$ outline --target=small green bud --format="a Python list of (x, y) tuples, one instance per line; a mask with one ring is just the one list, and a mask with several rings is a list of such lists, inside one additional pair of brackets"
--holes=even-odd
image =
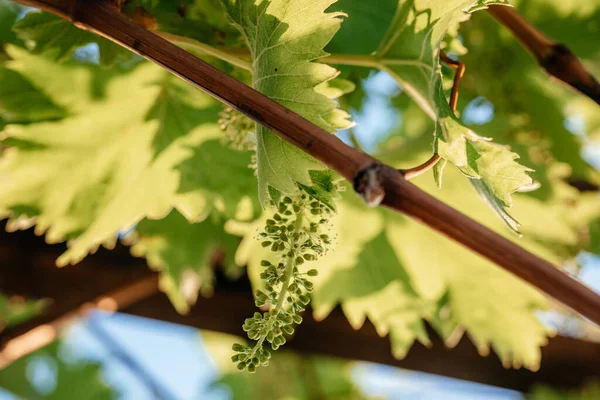
[(312, 269), (307, 272), (308, 277), (309, 276), (314, 277), (318, 275), (318, 271), (316, 269)]
[(294, 328), (292, 326), (288, 325), (282, 327), (283, 331), (288, 335), (292, 335), (294, 332)]
[(234, 343), (232, 347), (232, 350), (236, 352), (242, 352), (245, 348), (244, 346), (238, 343)]

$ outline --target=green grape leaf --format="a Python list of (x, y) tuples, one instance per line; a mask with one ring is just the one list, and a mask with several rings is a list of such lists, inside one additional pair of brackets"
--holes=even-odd
[(2, 84), (0, 87), (0, 117), (8, 123), (31, 122), (62, 118), (66, 116), (66, 111), (60, 106), (55, 103), (18, 72), (0, 66), (0, 80)]
[(206, 107), (202, 104), (206, 100), (202, 97), (198, 97), (195, 92), (190, 92), (189, 87), (182, 85), (179, 79), (169, 74), (165, 74), (162, 81), (157, 82), (161, 89), (161, 91), (153, 105), (148, 112), (146, 116), (146, 121), (159, 121), (159, 125), (153, 140), (153, 147), (156, 156), (166, 149), (176, 140), (181, 136), (189, 134), (194, 128), (203, 123), (214, 119), (214, 115), (218, 112), (219, 108), (217, 104), (212, 107)]
[[(54, 342), (31, 354), (15, 361), (0, 371), (0, 387), (23, 399), (72, 400), (115, 400), (119, 395), (103, 380), (102, 366), (96, 362), (80, 361), (64, 361), (61, 349), (60, 342)], [(39, 371), (41, 367), (54, 372), (56, 378), (55, 385), (44, 385), (44, 394), (40, 393), (40, 385), (34, 385), (29, 377), (32, 371)]]
[(31, 44), (30, 49), (34, 54), (41, 54), (59, 62), (65, 62), (71, 58), (75, 50), (91, 43), (97, 43), (100, 51), (100, 62), (104, 65), (112, 65), (120, 58), (130, 54), (127, 50), (111, 42), (88, 31), (82, 30), (74, 26), (71, 22), (48, 13), (42, 12), (29, 12), (20, 20), (14, 24), (13, 29), (22, 39)]
[(31, 122), (62, 118), (66, 116), (66, 111), (60, 106), (55, 103), (18, 72), (0, 66), (0, 81), (3, 83), (0, 87), (0, 117), (8, 123), (21, 122)]
[[(426, 345), (430, 344), (422, 317), (432, 312), (412, 287), (411, 280), (400, 263), (383, 231), (366, 243), (359, 243), (361, 250), (352, 268), (343, 267), (331, 273), (331, 277), (321, 284), (313, 296), (315, 314), (316, 318), (323, 318), (340, 302), (344, 313), (353, 327), (358, 330), (368, 318), (381, 336), (389, 334), (393, 355), (398, 358), (404, 357), (416, 339)], [(331, 263), (335, 255), (326, 261)]]
[[(223, 0), (231, 22), (242, 32), (252, 53), (253, 81), (254, 88), (329, 132), (349, 127), (349, 115), (338, 109), (335, 101), (315, 90), (316, 86), (333, 79), (338, 75), (338, 71), (331, 67), (314, 61), (327, 55), (323, 49), (340, 27), (342, 13), (323, 13), (334, 0), (320, 0), (308, 6), (304, 2), (288, 0), (261, 1), (249, 0)], [(260, 125), (256, 126), (257, 145), (257, 164), (260, 201), (263, 205), (270, 186), (282, 193), (293, 193), (296, 182), (306, 185), (311, 185), (309, 170), (319, 170), (325, 167), (296, 147), (284, 141)]]
[(6, 0), (0, 0), (0, 61), (2, 58), (2, 46), (6, 43), (11, 43), (15, 44), (17, 41), (16, 35), (11, 29), (12, 26), (17, 19), (19, 10), (18, 5), (10, 1)]
[[(5, 216), (34, 218), (37, 233), (46, 233), (47, 242), (56, 242), (69, 239), (69, 249), (56, 261), (61, 265), (77, 262), (100, 245), (113, 245), (120, 230), (127, 230), (144, 218), (157, 219), (165, 217), (174, 207), (191, 220), (207, 214), (215, 194), (208, 198), (202, 191), (179, 193), (181, 173), (177, 168), (193, 155), (193, 148), (210, 151), (212, 147), (202, 148), (201, 144), (220, 135), (216, 112), (209, 116), (206, 110), (214, 108), (214, 100), (181, 81), (170, 82), (187, 88), (187, 95), (196, 99), (192, 106), (197, 114), (205, 116), (203, 121), (192, 119), (196, 124), (194, 130), (179, 122), (190, 121), (189, 108), (168, 107), (168, 114), (148, 113), (157, 102), (173, 101), (180, 105), (183, 96), (165, 100), (172, 91), (161, 89), (165, 72), (148, 64), (141, 65), (128, 74), (116, 76), (107, 81), (104, 96), (99, 98), (89, 97), (90, 83), (94, 78), (95, 67), (87, 66), (56, 65), (45, 59), (13, 50), (15, 61), (9, 65), (40, 85), (45, 73), (52, 73), (52, 80), (47, 81), (51, 87), (66, 86), (69, 90), (48, 91), (65, 103), (71, 102), (75, 105), (68, 109), (70, 117), (59, 121), (25, 125), (10, 125), (5, 130), (7, 147), (0, 165), (0, 187), (3, 194), (0, 204), (0, 215)], [(156, 137), (166, 132), (169, 136), (163, 150), (156, 153)], [(247, 154), (230, 152), (229, 156), (248, 159)], [(169, 114), (182, 110), (187, 113), (174, 117)], [(69, 85), (74, 80), (82, 85)]]
[[(540, 346), (545, 345), (549, 331), (535, 315), (535, 310), (547, 307), (547, 302), (536, 290), (518, 279), (477, 256), (411, 221), (389, 224), (387, 231), (400, 258), (410, 269), (411, 275), (424, 297), (437, 289), (439, 298), (447, 300), (438, 305), (437, 320), (433, 325), (443, 335), (447, 345), (456, 345), (463, 328), (483, 356), (487, 354), (491, 346), (506, 367), (513, 365), (517, 367), (523, 365), (533, 370), (539, 368), (541, 356)], [(431, 253), (431, 244), (434, 239), (436, 244), (434, 254), (429, 254), (427, 260), (423, 258), (427, 251)], [(459, 330), (451, 328), (459, 326)]]
[(216, 214), (209, 216), (201, 222), (191, 223), (175, 210), (162, 220), (142, 220), (137, 226), (135, 231), (137, 237), (131, 249), (133, 255), (146, 258), (150, 267), (160, 272), (160, 288), (167, 294), (177, 310), (181, 313), (187, 313), (196, 300), (199, 291), (204, 296), (212, 295), (213, 290), (213, 267), (211, 259), (216, 251), (223, 250), (225, 262), (233, 264), (233, 256), (238, 245), (239, 239), (224, 232), (223, 223)]
[[(518, 224), (504, 209), (512, 206), (511, 194), (519, 190), (523, 190), (532, 186), (534, 182), (528, 173), (532, 170), (519, 164), (515, 161), (519, 156), (505, 147), (492, 143), (490, 139), (480, 137), (469, 129), (464, 127), (454, 118), (440, 118), (440, 124), (448, 136), (448, 140), (440, 139), (436, 143), (438, 153), (443, 159), (452, 163), (465, 175), (474, 180), (481, 180), (473, 183), (480, 195), (513, 231), (518, 232)], [(441, 174), (436, 174), (438, 186), (441, 186)]]
[(393, 19), (399, 4), (399, 0), (379, 0), (375, 3), (366, 2), (362, 0), (338, 0), (327, 10), (331, 12), (335, 11), (347, 13), (348, 17), (344, 21), (339, 31), (327, 46), (325, 50), (331, 53), (346, 54), (357, 54), (361, 55), (373, 53), (379, 44), (383, 39)]
[(340, 78), (336, 78), (329, 81), (324, 82), (316, 86), (315, 89), (318, 92), (331, 99), (335, 99), (341, 97), (346, 94), (350, 93), (354, 91), (356, 87), (355, 83), (349, 80)]
[[(472, 12), (486, 7), (490, 4), (503, 4), (503, 1), (484, 1), (472, 2), (461, 0), (427, 3), (417, 0), (405, 2), (400, 7), (386, 37), (377, 49), (375, 55), (384, 70), (388, 71), (401, 85), (423, 108), (434, 119), (438, 121), (434, 147), (443, 159), (452, 163), (468, 177), (484, 181), (478, 187), (485, 186), (488, 190), (478, 191), (486, 199), (488, 204), (497, 205), (492, 208), (505, 222), (508, 227), (516, 231), (514, 220), (504, 209), (510, 207), (512, 203), (510, 196), (513, 192), (532, 186), (533, 182), (528, 172), (532, 170), (515, 162), (517, 156), (505, 147), (494, 145), (461, 124), (455, 117), (449, 107), (443, 91), (438, 55), (440, 44), (449, 27), (464, 18), (464, 11)], [(435, 177), (441, 186), (442, 168), (437, 168)]]
[(217, 139), (207, 141), (196, 147), (190, 149), (194, 154), (177, 166), (181, 174), (179, 193), (186, 194), (192, 194), (212, 200), (221, 213), (233, 219), (240, 210), (238, 206), (244, 200), (250, 203), (250, 209), (244, 219), (248, 219), (259, 214), (259, 205), (254, 194), (256, 190), (256, 179), (254, 175), (254, 170), (250, 168), (251, 158), (249, 151), (239, 151), (226, 147)]
[[(536, 310), (547, 306), (546, 300), (530, 286), (472, 253), (415, 222), (382, 210), (357, 210), (358, 205), (348, 206), (346, 197), (339, 208), (342, 229), (339, 234), (341, 248), (319, 261), (317, 267), (322, 273), (315, 284), (316, 288), (313, 298), (313, 306), (317, 318), (324, 318), (337, 304), (341, 304), (344, 312), (353, 326), (359, 328), (367, 317), (382, 335), (389, 333), (393, 354), (403, 358), (415, 339), (427, 345), (429, 341), (421, 319), (429, 320), (450, 347), (455, 345), (465, 331), (483, 355), (492, 348), (506, 365), (524, 365), (534, 370), (539, 367), (541, 353), (539, 348), (546, 343), (548, 330), (535, 315)], [(357, 230), (356, 226), (342, 230), (345, 221), (370, 221), (369, 225), (379, 225), (375, 238)], [(337, 256), (340, 250), (351, 255)]]
[(336, 210), (335, 200), (339, 199), (338, 188), (336, 181), (340, 178), (331, 170), (324, 170), (320, 171), (308, 171), (313, 185), (311, 186), (300, 185), (310, 196), (326, 205), (334, 211)]

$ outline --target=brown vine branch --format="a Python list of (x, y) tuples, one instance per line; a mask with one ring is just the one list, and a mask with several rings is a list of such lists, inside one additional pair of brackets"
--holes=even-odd
[[(440, 59), (446, 64), (456, 69), (457, 70), (454, 77), (449, 104), (452, 112), (456, 112), (461, 82), (466, 68), (463, 62), (454, 60), (447, 56), (443, 50), (440, 50)], [(438, 153), (434, 153), (429, 159), (422, 164), (409, 169), (398, 170), (406, 180), (409, 180), (423, 174), (435, 166), (441, 158)]]
[(600, 325), (600, 296), (586, 286), (566, 274), (550, 263), (526, 251), (515, 244), (436, 199), (406, 181), (398, 171), (347, 145), (337, 138), (265, 96), (140, 26), (134, 24), (101, 0), (18, 0), (24, 4), (41, 8), (71, 20), (78, 26), (95, 32), (123, 46), (168, 70), (273, 131), (280, 137), (316, 158), (354, 184), (357, 176), (370, 176), (366, 186), (376, 195), (382, 193), (382, 204), (389, 208), (407, 215), (425, 224), (500, 266), (596, 323)]
[(563, 44), (553, 41), (532, 25), (512, 7), (493, 5), (488, 10), (491, 15), (514, 34), (517, 38), (535, 57), (540, 65), (553, 77), (576, 89), (600, 105), (600, 83), (586, 69), (580, 60)]

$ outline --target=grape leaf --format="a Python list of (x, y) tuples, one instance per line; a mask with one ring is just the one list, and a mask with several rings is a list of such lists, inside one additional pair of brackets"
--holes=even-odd
[[(368, 236), (354, 228), (340, 230), (340, 248), (318, 262), (317, 268), (324, 273), (317, 279), (313, 302), (316, 317), (323, 318), (339, 303), (352, 325), (358, 329), (368, 317), (381, 334), (389, 333), (393, 354), (402, 358), (415, 340), (429, 344), (421, 319), (428, 320), (444, 338), (448, 347), (456, 344), (465, 330), (482, 354), (488, 353), (490, 345), (506, 365), (523, 365), (535, 370), (539, 365), (541, 355), (539, 347), (545, 343), (548, 331), (535, 315), (536, 308), (546, 308), (547, 302), (537, 291), (513, 276), (417, 223), (386, 211), (357, 210), (360, 205), (350, 204), (346, 197), (339, 208), (341, 221), (369, 221), (369, 225), (380, 225), (375, 236)], [(340, 251), (354, 255), (337, 257)], [(455, 176), (448, 183), (454, 186)], [(373, 223), (374, 217), (380, 223)]]
[[(313, 297), (313, 305), (316, 318), (322, 319), (340, 302), (344, 313), (353, 327), (358, 330), (368, 318), (381, 336), (389, 334), (392, 345), (392, 352), (395, 357), (400, 358), (404, 357), (416, 339), (426, 345), (430, 343), (422, 318), (432, 312), (413, 288), (410, 278), (400, 264), (391, 245), (382, 231), (377, 236), (365, 243), (358, 244), (362, 249), (356, 260), (356, 264), (351, 268), (340, 268), (335, 272), (330, 272), (334, 277), (323, 282)], [(334, 268), (339, 266), (333, 261)], [(329, 260), (335, 260), (335, 254)]]
[(54, 119), (59, 119), (66, 116), (65, 110), (60, 106), (56, 104), (41, 91), (32, 85), (27, 79), (17, 72), (0, 66), (0, 80), (2, 84), (0, 87), (0, 118), (4, 119), (7, 123), (40, 121)]
[(176, 309), (181, 313), (188, 313), (190, 305), (194, 305), (199, 291), (203, 295), (211, 295), (213, 290), (213, 274), (211, 258), (216, 250), (223, 250), (225, 263), (233, 263), (233, 257), (239, 241), (237, 237), (226, 234), (223, 229), (223, 223), (218, 215), (214, 214), (199, 222), (191, 223), (175, 210), (162, 220), (151, 220), (145, 219), (138, 224), (135, 231), (137, 236), (131, 250), (133, 255), (146, 258), (149, 266), (153, 269), (161, 272), (160, 287), (169, 297)]
[(372, 54), (382, 40), (395, 15), (399, 1), (397, 0), (378, 0), (376, 4), (359, 0), (337, 0), (327, 11), (335, 11), (347, 13), (348, 17), (343, 22), (339, 31), (327, 46), (325, 50), (331, 53), (346, 54)]
[[(536, 318), (536, 311), (547, 307), (547, 300), (533, 288), (487, 261), (414, 221), (385, 210), (367, 208), (350, 193), (337, 202), (338, 213), (329, 236), (336, 237), (336, 245), (327, 255), (309, 266), (319, 269), (311, 304), (317, 319), (324, 319), (339, 304), (353, 327), (359, 329), (368, 317), (382, 336), (389, 334), (393, 355), (402, 358), (416, 340), (426, 345), (431, 344), (424, 328), (423, 320), (429, 321), (449, 345), (454, 346), (466, 331), (481, 353), (487, 353), (491, 347), (507, 365), (523, 365), (536, 370), (540, 361), (540, 346), (545, 344), (549, 330)], [(547, 218), (542, 227), (536, 218), (524, 226), (529, 241), (520, 241), (527, 249), (554, 262), (563, 259), (562, 248), (578, 243), (577, 226), (568, 226), (569, 217), (561, 218), (562, 206), (540, 207), (539, 200), (530, 199), (531, 203), (519, 211)], [(443, 200), (502, 231), (502, 224), (488, 212), (484, 204), (474, 197), (467, 200), (463, 194), (470, 184), (452, 170), (447, 177)], [(262, 248), (254, 237), (259, 222), (235, 233), (245, 235), (236, 255), (236, 264), (248, 266), (248, 273), (254, 288), (260, 288), (261, 259), (269, 259), (269, 251)], [(420, 179), (420, 186), (433, 194), (437, 193), (433, 181)], [(541, 239), (554, 245), (546, 246)]]
[(121, 3), (121, 11), (134, 20), (142, 16), (150, 20), (146, 27), (164, 32), (195, 39), (207, 44), (224, 44), (237, 45), (241, 44), (239, 32), (227, 21), (226, 15), (222, 10), (221, 0), (203, 0), (199, 1), (177, 0), (130, 0), (126, 4)]
[[(56, 261), (61, 265), (76, 262), (102, 244), (111, 245), (116, 239), (117, 232), (128, 229), (144, 218), (163, 218), (175, 207), (190, 220), (205, 215), (211, 201), (200, 192), (179, 194), (180, 172), (177, 167), (193, 155), (192, 149), (219, 135), (216, 112), (209, 114), (205, 110), (214, 109), (214, 100), (179, 80), (171, 83), (187, 88), (188, 97), (196, 98), (192, 106), (197, 114), (205, 116), (202, 122), (188, 112), (175, 119), (168, 115), (179, 110), (175, 105), (167, 114), (149, 114), (154, 119), (148, 120), (149, 111), (156, 102), (174, 101), (178, 105), (186, 96), (164, 99), (172, 91), (164, 90), (156, 82), (165, 82), (163, 70), (148, 64), (141, 65), (128, 74), (113, 77), (106, 85), (105, 95), (99, 99), (89, 96), (89, 83), (93, 78), (95, 67), (63, 64), (56, 65), (47, 60), (13, 49), (14, 62), (9, 65), (40, 85), (43, 75), (51, 72), (53, 79), (47, 81), (51, 88), (46, 92), (55, 94), (62, 104), (74, 103), (68, 110), (71, 117), (58, 121), (26, 125), (10, 125), (5, 130), (7, 148), (0, 166), (2, 198), (0, 202), (0, 215), (16, 217), (25, 212), (25, 217), (34, 217), (37, 233), (46, 233), (47, 242), (56, 242), (70, 238), (69, 249)], [(168, 143), (158, 154), (154, 145), (157, 135), (168, 133)], [(194, 129), (180, 122), (191, 119), (196, 124)], [(52, 86), (68, 86), (68, 94), (65, 89), (53, 91)], [(230, 157), (244, 157), (244, 153), (230, 152)], [(80, 81), (81, 85), (69, 85), (73, 80)]]
[[(232, 22), (243, 34), (252, 53), (253, 83), (254, 88), (329, 132), (349, 127), (348, 114), (336, 108), (338, 103), (315, 91), (315, 86), (335, 78), (338, 73), (334, 68), (313, 61), (328, 55), (323, 49), (337, 31), (341, 22), (342, 13), (323, 13), (334, 0), (319, 0), (308, 5), (304, 2), (295, 0), (278, 0), (257, 2), (253, 0), (225, 0), (224, 4)], [(260, 202), (264, 205), (269, 185), (281, 193), (292, 193), (295, 189), (295, 182), (311, 185), (309, 170), (324, 169), (321, 164), (294, 146), (285, 142), (261, 125), (257, 125), (257, 165)]]
[(19, 6), (12, 2), (7, 0), (0, 0), (0, 56), (3, 49), (1, 47), (6, 43), (16, 43), (17, 39), (16, 34), (11, 30), (12, 24), (16, 21), (18, 14)]
[(30, 50), (36, 54), (41, 54), (59, 62), (64, 62), (71, 58), (75, 50), (91, 43), (96, 43), (99, 49), (101, 65), (113, 65), (119, 58), (128, 56), (129, 51), (111, 42), (88, 31), (82, 30), (74, 26), (71, 22), (48, 13), (42, 12), (29, 12), (13, 26), (13, 30), (27, 43), (31, 43)]
[(240, 203), (245, 199), (250, 203), (250, 215), (246, 215), (246, 220), (260, 213), (259, 205), (254, 194), (256, 190), (256, 180), (253, 169), (249, 167), (251, 162), (250, 151), (237, 151), (223, 146), (220, 140), (214, 139), (206, 141), (200, 145), (190, 149), (194, 154), (176, 167), (181, 173), (180, 185), (178, 192), (182, 194), (192, 194), (205, 198), (214, 203), (221, 213), (231, 218), (235, 218)]

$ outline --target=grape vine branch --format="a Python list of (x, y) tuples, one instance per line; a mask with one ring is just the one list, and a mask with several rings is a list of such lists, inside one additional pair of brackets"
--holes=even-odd
[[(118, 12), (108, 1), (96, 0), (17, 0), (17, 2), (51, 12), (74, 23), (78, 27), (92, 31), (105, 37), (159, 65), (270, 129), (282, 138), (319, 160), (357, 186), (366, 189), (360, 194), (369, 201), (375, 202), (367, 192), (382, 195), (381, 204), (415, 219), (488, 259), (589, 319), (600, 325), (600, 295), (548, 262), (526, 251), (517, 245), (448, 206), (406, 181), (402, 174), (395, 169), (350, 146), (260, 93), (206, 63), (150, 31), (132, 22)], [(357, 177), (367, 177), (365, 184), (357, 185)]]

